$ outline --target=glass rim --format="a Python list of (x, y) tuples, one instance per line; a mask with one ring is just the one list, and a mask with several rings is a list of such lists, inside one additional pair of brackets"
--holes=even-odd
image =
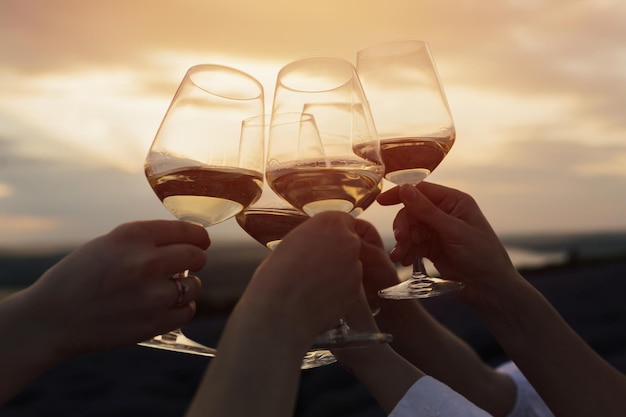
[(312, 114), (304, 112), (297, 112), (284, 112), (260, 114), (255, 116), (248, 117), (242, 121), (242, 128), (263, 128), (268, 135), (273, 128), (278, 128), (276, 127), (297, 123), (315, 123), (315, 118)]
[[(183, 79), (187, 80), (196, 87), (205, 92), (214, 96), (231, 100), (245, 101), (258, 99), (264, 97), (264, 89), (262, 83), (251, 75), (239, 69), (233, 67), (217, 64), (205, 63), (207, 64), (197, 64), (189, 67)], [(234, 79), (237, 78), (237, 89), (227, 93), (227, 89), (222, 82), (227, 77)], [(198, 77), (214, 73), (215, 77), (200, 80)], [(241, 82), (244, 79), (245, 83)]]
[[(342, 87), (351, 82), (356, 76), (356, 71), (354, 65), (348, 60), (341, 58), (329, 56), (310, 56), (293, 61), (283, 66), (279, 71), (277, 77), (277, 83), (276, 88), (282, 87), (290, 91), (312, 93), (331, 91)], [(311, 75), (319, 74), (320, 72), (313, 72), (313, 69), (323, 69), (327, 64), (341, 65), (344, 76), (337, 77), (337, 81), (324, 88), (317, 89), (313, 88), (298, 88), (292, 84), (285, 81), (285, 77), (291, 73), (295, 73), (300, 70), (301, 74), (298, 74), (304, 79), (307, 72)], [(305, 71), (301, 70), (303, 67)]]
[(413, 39), (389, 41), (371, 45), (360, 50), (356, 53), (358, 58), (372, 59), (385, 57), (407, 55), (418, 51), (422, 49), (429, 51), (428, 43), (426, 41)]

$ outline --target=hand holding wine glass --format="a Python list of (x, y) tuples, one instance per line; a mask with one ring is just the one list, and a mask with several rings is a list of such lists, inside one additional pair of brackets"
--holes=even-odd
[[(236, 215), (236, 221), (243, 230), (258, 242), (271, 250), (275, 249), (286, 235), (293, 229), (311, 217), (307, 214), (297, 209), (275, 193), (265, 181), (261, 198)], [(272, 131), (274, 135), (287, 134), (294, 138), (300, 128), (303, 116), (299, 113), (284, 113), (275, 116)], [(256, 137), (268, 137), (271, 115), (264, 115), (251, 118), (245, 120), (242, 127), (242, 139), (249, 136)], [(330, 364), (336, 362), (334, 355), (328, 349), (310, 349), (304, 356), (301, 369), (310, 369)]]
[[(368, 99), (379, 136), (382, 158), (385, 165), (385, 178), (397, 185), (408, 184), (417, 185), (438, 166), (448, 153), (455, 141), (456, 132), (445, 94), (427, 44), (422, 41), (407, 40), (376, 45), (359, 51), (357, 55), (357, 71)], [(396, 299), (427, 298), (454, 291), (462, 287), (461, 283), (428, 276), (421, 257), (417, 257), (411, 278), (397, 285), (380, 291), (380, 297)]]
[[(258, 199), (261, 194), (263, 179), (263, 161), (264, 143), (263, 138), (241, 138), (241, 127), (244, 119), (264, 112), (264, 97), (262, 85), (254, 78), (238, 70), (224, 66), (207, 64), (194, 66), (189, 69), (179, 87), (162, 121), (145, 161), (145, 174), (152, 189), (166, 208), (178, 219), (208, 227), (231, 218)], [(179, 329), (141, 343), (141, 345), (175, 351), (213, 356), (216, 350), (203, 346), (185, 337)]]
[[(327, 57), (314, 57), (292, 62), (281, 69), (277, 78), (272, 113), (266, 170), (267, 182), (276, 193), (298, 209), (311, 216), (328, 210), (342, 211), (356, 215), (372, 203), (381, 190), (382, 176), (384, 172), (377, 135), (366, 100), (352, 64), (344, 60)], [(346, 347), (391, 341), (389, 334), (351, 331), (343, 320), (338, 327), (318, 338), (314, 346), (320, 348)], [(274, 130), (282, 113), (301, 113), (301, 123)]]

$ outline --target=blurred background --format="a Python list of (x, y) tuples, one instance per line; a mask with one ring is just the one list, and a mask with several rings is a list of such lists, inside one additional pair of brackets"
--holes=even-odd
[[(25, 249), (73, 246), (131, 219), (172, 218), (153, 193), (143, 175), (143, 160), (160, 122), (187, 68), (198, 63), (218, 63), (238, 67), (262, 81), (270, 103), (277, 71), (289, 61), (312, 55), (332, 55), (355, 61), (356, 51), (372, 44), (406, 37), (429, 41), (457, 126), (457, 144), (429, 180), (462, 189), (474, 195), (499, 234), (626, 231), (626, 63), (626, 3), (615, 0), (502, 1), (320, 0), (315, 2), (234, 0), (226, 2), (141, 0), (104, 2), (23, 0), (0, 2), (0, 248)], [(232, 219), (210, 230), (215, 245), (252, 241)], [(362, 217), (375, 223), (386, 238), (391, 238), (391, 221), (398, 208), (373, 205)]]
[[(143, 161), (161, 120), (186, 70), (194, 64), (215, 63), (237, 67), (263, 82), (269, 109), (277, 71), (290, 61), (313, 55), (331, 55), (355, 62), (357, 50), (386, 41), (409, 38), (427, 40), (440, 73), (457, 127), (457, 143), (429, 180), (472, 193), (511, 253), (515, 263), (595, 349), (622, 369), (626, 369), (624, 290), (626, 263), (626, 2), (619, 0), (315, 0), (245, 0), (211, 1), (120, 0), (98, 1), (64, 0), (1, 0), (0, 5), (0, 298), (30, 283), (71, 248), (130, 220), (173, 218), (156, 198), (143, 174)], [(75, 358), (41, 378), (0, 411), (1, 417), (26, 416), (182, 415), (209, 360), (136, 347)], [(212, 239), (207, 268), (199, 273), (206, 283), (197, 318), (184, 331), (207, 344), (216, 344), (222, 324), (258, 262), (269, 253), (230, 220), (209, 229)], [(336, 364), (303, 373), (296, 416), (384, 416), (368, 393)], [(475, 314), (452, 295), (423, 302), (435, 316), (474, 347), (487, 362), (497, 364), (506, 358)], [(394, 244), (390, 225), (398, 208), (373, 205), (361, 216), (375, 224), (389, 245)]]

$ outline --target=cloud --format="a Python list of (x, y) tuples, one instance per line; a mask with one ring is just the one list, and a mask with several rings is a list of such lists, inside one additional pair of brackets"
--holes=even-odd
[[(91, 168), (84, 164), (68, 164), (67, 162), (50, 159), (34, 159), (13, 153), (8, 155), (6, 162), (0, 169), (0, 180), (13, 192), (0, 200), (0, 227), (3, 231), (0, 237), (0, 245), (35, 243), (35, 242), (66, 244), (78, 242), (106, 231), (118, 223), (133, 219), (153, 216), (157, 213), (152, 207), (158, 207), (158, 199), (153, 206), (146, 197), (150, 191), (146, 181), (138, 174), (131, 174), (108, 168)], [(0, 148), (4, 153), (7, 149), (4, 142), (0, 140)]]
[(430, 178), (436, 181), (468, 192), (477, 199), (495, 228), (503, 233), (514, 232), (626, 230), (626, 195), (623, 191), (626, 186), (626, 165), (620, 163), (626, 158), (626, 145), (608, 145), (581, 143), (566, 140), (541, 140), (530, 134), (531, 139), (516, 140), (499, 147), (488, 161), (467, 162), (460, 158), (451, 158), (443, 163)]
[[(3, 4), (0, 20), (0, 197), (0, 212), (5, 226), (12, 219), (26, 219), (24, 233), (14, 232), (13, 239), (80, 240), (105, 231), (119, 222), (146, 217), (171, 218), (148, 187), (140, 171), (145, 153), (179, 81), (189, 65), (214, 61), (236, 66), (262, 79), (270, 96), (274, 73), (283, 63), (309, 55), (334, 55), (354, 60), (357, 49), (386, 40), (413, 38), (428, 40), (447, 92), (459, 134), (451, 154), (430, 178), (474, 194), (498, 230), (626, 228), (624, 190), (626, 82), (625, 3), (619, 0), (496, 1), (326, 0), (311, 2), (288, 0), (177, 1), (155, 0), (88, 2), (77, 0), (24, 0)], [(387, 230), (395, 209), (374, 206), (363, 214)], [(230, 222), (211, 229), (220, 236), (242, 236)]]
[[(85, 163), (69, 163), (63, 160), (47, 159), (36, 159), (29, 156), (13, 153), (5, 140), (0, 140), (0, 155), (6, 155), (5, 163), (0, 166), (0, 184), (13, 192), (0, 198), (0, 247), (52, 245), (67, 246), (78, 244), (107, 232), (121, 223), (137, 220), (158, 219), (175, 219), (159, 201), (150, 188), (142, 172), (130, 172), (111, 166), (93, 167)], [(230, 223), (211, 227), (211, 235), (222, 242), (246, 238), (234, 221)]]

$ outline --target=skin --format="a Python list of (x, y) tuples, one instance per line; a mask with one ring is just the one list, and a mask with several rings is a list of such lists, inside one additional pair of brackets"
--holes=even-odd
[[(380, 195), (377, 200), (384, 205), (403, 204), (394, 221), (394, 231), (397, 243), (391, 254), (391, 259), (409, 265), (418, 253), (429, 258), (444, 278), (465, 282), (465, 287), (459, 293), (460, 297), (475, 308), (507, 354), (516, 364), (556, 416), (572, 417), (593, 415), (614, 416), (626, 416), (626, 376), (615, 369), (590, 348), (569, 326), (545, 298), (520, 275), (514, 267), (504, 247), (472, 197), (460, 191), (434, 184), (424, 182), (416, 186), (396, 187)], [(457, 385), (456, 389), (463, 393), (464, 388)]]
[(194, 300), (200, 293), (201, 283), (195, 275), (184, 279), (183, 283), (188, 289), (181, 304), (177, 306), (178, 288), (169, 277), (185, 269), (200, 270), (206, 262), (206, 250), (211, 243), (205, 228), (178, 221), (155, 220), (127, 223), (119, 226), (107, 234), (92, 240), (77, 249), (48, 270), (31, 286), (14, 294), (0, 302), (0, 334), (13, 336), (3, 339), (0, 349), (0, 398), (0, 403), (4, 403), (37, 377), (66, 359), (82, 353), (128, 346), (181, 326), (191, 320), (196, 308)]
[(353, 327), (387, 332), (393, 335), (392, 345), (381, 345), (366, 349), (344, 350), (333, 352), (342, 366), (352, 373), (365, 385), (385, 411), (389, 413), (410, 387), (424, 374), (431, 375), (494, 416), (506, 416), (512, 408), (515, 400), (515, 387), (512, 380), (484, 363), (473, 349), (430, 315), (417, 300), (393, 300), (381, 299), (376, 295), (378, 290), (398, 283), (397, 271), (385, 250), (381, 238), (372, 227), (362, 247), (363, 257), (363, 280), (370, 303), (381, 309), (373, 321), (370, 308), (362, 308), (358, 311), (353, 310), (347, 318)]
[(361, 222), (342, 212), (324, 212), (316, 215), (291, 231), (258, 268), (229, 318), (218, 345), (219, 354), (211, 361), (187, 413), (187, 417), (206, 416), (269, 416), (276, 417), (293, 415), (301, 372), (300, 365), (303, 357), (316, 335), (333, 327), (362, 293), (361, 285), (362, 265), (360, 258), (361, 242)]
[[(231, 315), (218, 345), (219, 354), (212, 360), (195, 395), (186, 417), (213, 416), (269, 416), (276, 417), (293, 415), (301, 372), (300, 367), (302, 358), (315, 336), (335, 325), (340, 317), (345, 317), (354, 330), (378, 331), (362, 286), (362, 277), (384, 271), (395, 275), (395, 270), (383, 249), (380, 237), (372, 225), (344, 213), (332, 212), (318, 214), (293, 230), (259, 267)], [(384, 410), (390, 412), (411, 386), (426, 374), (385, 344), (367, 348), (341, 349), (333, 352), (344, 367), (355, 374), (372, 393)]]

